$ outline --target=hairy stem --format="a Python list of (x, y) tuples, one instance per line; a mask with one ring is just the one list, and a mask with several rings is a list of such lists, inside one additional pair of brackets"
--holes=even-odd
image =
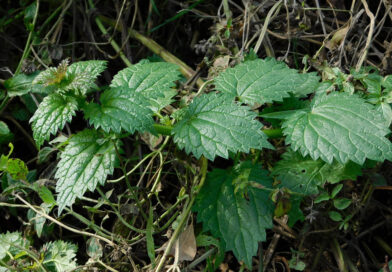
[[(156, 131), (160, 134), (165, 135), (171, 135), (171, 132), (173, 127), (171, 126), (159, 124), (154, 124), (154, 127)], [(262, 129), (263, 132), (270, 138), (279, 138), (283, 137), (283, 134), (281, 129)]]

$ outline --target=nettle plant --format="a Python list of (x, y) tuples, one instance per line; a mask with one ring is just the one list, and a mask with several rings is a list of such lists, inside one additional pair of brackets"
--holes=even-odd
[[(106, 68), (106, 61), (82, 61), (69, 65), (65, 60), (56, 68), (50, 68), (40, 73), (33, 81), (31, 89), (45, 90), (47, 94), (31, 119), (33, 134), (36, 144), (40, 147), (66, 125), (80, 109), (91, 127), (70, 136), (64, 144), (55, 173), (58, 210), (59, 214), (88, 191), (94, 191), (98, 184), (102, 185), (113, 172), (121, 155), (121, 139), (136, 133), (148, 132), (154, 135), (162, 134), (171, 137), (175, 144), (189, 155), (201, 160), (201, 171), (207, 172), (207, 160), (213, 161), (218, 156), (226, 159), (231, 158), (235, 165), (227, 169), (210, 169), (204, 183), (199, 184), (199, 192), (193, 208), (204, 231), (208, 231), (221, 240), (224, 249), (233, 251), (234, 255), (250, 268), (258, 247), (258, 242), (266, 240), (266, 229), (272, 228), (274, 215), (279, 216), (288, 213), (290, 226), (303, 217), (299, 207), (302, 199), (307, 196), (319, 195), (317, 202), (333, 199), (336, 210), (331, 210), (330, 216), (333, 220), (342, 221), (342, 227), (347, 228), (347, 223), (341, 214), (350, 204), (350, 200), (336, 197), (342, 187), (340, 183), (331, 193), (322, 188), (327, 182), (332, 184), (349, 179), (355, 180), (366, 160), (381, 162), (392, 159), (392, 145), (388, 137), (392, 113), (390, 106), (392, 85), (390, 77), (383, 78), (373, 71), (366, 69), (346, 76), (337, 70), (326, 71), (325, 81), (321, 82), (317, 73), (301, 73), (274, 59), (254, 59), (239, 64), (220, 73), (214, 80), (208, 93), (202, 88), (187, 105), (179, 108), (173, 98), (180, 95), (173, 88), (181, 76), (177, 65), (169, 63), (144, 61), (120, 71), (113, 78), (111, 83), (100, 95), (99, 101), (89, 101), (88, 94), (100, 90), (94, 83), (96, 79)], [(265, 160), (277, 144), (283, 145), (268, 138), (283, 138), (287, 146), (279, 161), (272, 166)], [(279, 192), (286, 194), (291, 199), (291, 209), (284, 205), (279, 197)], [(161, 110), (171, 104), (178, 109), (172, 115), (166, 114)], [(264, 128), (267, 123), (274, 125), (274, 129)]]

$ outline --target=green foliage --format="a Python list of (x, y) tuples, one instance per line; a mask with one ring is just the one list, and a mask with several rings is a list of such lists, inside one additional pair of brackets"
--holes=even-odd
[(181, 149), (185, 148), (186, 153), (191, 153), (197, 158), (203, 155), (212, 161), (217, 155), (227, 159), (228, 151), (237, 152), (249, 152), (249, 148), (261, 149), (264, 147), (269, 148), (273, 148), (271, 144), (267, 141), (267, 137), (261, 130), (262, 125), (255, 120), (256, 114), (246, 107), (232, 101), (224, 94), (219, 94), (211, 93), (195, 98), (186, 110), (181, 121), (176, 124), (172, 132), (174, 136), (174, 140)]
[(355, 180), (357, 176), (361, 174), (361, 167), (353, 162), (349, 162), (343, 165), (335, 161), (331, 164), (329, 164), (321, 160), (312, 160), (309, 156), (303, 157), (296, 152), (290, 151), (283, 154), (281, 160), (273, 167), (272, 175), (277, 177), (280, 182), (280, 186), (289, 189), (294, 192), (306, 195), (317, 194), (318, 192), (318, 187), (322, 187), (325, 182), (336, 183), (342, 180), (350, 179)]
[(12, 233), (8, 232), (4, 234), (0, 234), (0, 260), (3, 260), (9, 257), (9, 253), (11, 256), (15, 256), (21, 253), (26, 248), (30, 245), (29, 241), (23, 238), (19, 232), (14, 232)]
[(300, 151), (304, 156), (308, 154), (315, 160), (319, 158), (329, 163), (335, 159), (341, 163), (345, 163), (349, 160), (362, 165), (366, 158), (378, 161), (383, 161), (387, 159), (392, 160), (392, 143), (385, 137), (390, 131), (383, 121), (383, 116), (374, 107), (355, 95), (351, 95), (344, 93), (333, 93), (328, 95), (324, 94), (316, 96), (310, 108), (298, 111), (290, 116), (283, 124), (283, 131), (286, 136), (286, 143), (291, 144), (292, 149)]
[(302, 96), (314, 92), (318, 84), (319, 77), (313, 73), (305, 74), (299, 74), (296, 70), (288, 68), (284, 63), (276, 61), (275, 59), (270, 58), (264, 60), (258, 59), (242, 63), (233, 68), (230, 68), (220, 74), (214, 81), (217, 90), (229, 94), (234, 98), (235, 96), (241, 102), (251, 105), (257, 103), (261, 104), (268, 103), (275, 101), (282, 101), (284, 97), (289, 97), (289, 92), (298, 96)]
[(17, 158), (15, 159), (8, 159), (6, 172), (7, 171), (10, 174), (12, 178), (18, 180), (18, 179), (22, 179), (25, 180), (28, 173), (28, 169), (24, 162), (21, 160)]
[[(4, 234), (0, 234), (0, 268), (15, 266), (19, 269), (31, 271), (36, 271), (65, 272), (77, 268), (76, 258), (77, 246), (73, 244), (59, 240), (44, 244), (39, 252), (31, 251), (29, 241), (23, 238), (21, 233), (17, 232), (8, 232)], [(5, 271), (10, 271), (6, 269)]]
[(10, 97), (19, 96), (30, 93), (45, 93), (45, 88), (41, 85), (36, 84), (32, 84), (33, 81), (37, 75), (37, 73), (34, 73), (30, 75), (22, 74), (15, 75), (14, 77), (7, 79), (4, 83), (4, 87), (5, 87), (7, 91), (7, 95)]
[(34, 79), (33, 84), (40, 84), (46, 86), (51, 92), (66, 93), (73, 91), (78, 94), (84, 95), (92, 88), (96, 86), (94, 82), (101, 72), (105, 70), (106, 66), (106, 61), (86, 61), (75, 63), (69, 66), (68, 65), (68, 60), (63, 60), (57, 68), (51, 67), (42, 72)]
[(113, 173), (116, 160), (116, 152), (115, 141), (108, 139), (103, 139), (98, 131), (86, 129), (72, 137), (65, 149), (61, 154), (61, 157), (56, 174), (57, 181), (56, 190), (58, 192), (57, 201), (59, 208), (59, 215), (66, 206), (71, 206), (77, 197), (81, 197), (87, 190), (94, 191), (98, 183), (104, 185), (107, 176)]
[(6, 123), (2, 121), (0, 121), (0, 144), (6, 143), (10, 142), (13, 138), (13, 135)]
[[(199, 192), (193, 210), (198, 213), (198, 221), (203, 223), (204, 237), (215, 236), (214, 242), (198, 242), (206, 246), (214, 245), (220, 249), (233, 251), (234, 255), (250, 268), (259, 243), (266, 240), (266, 229), (271, 228), (273, 216), (289, 215), (289, 227), (305, 217), (300, 207), (304, 198), (314, 194), (315, 204), (328, 200), (330, 209), (324, 213), (341, 228), (347, 229), (352, 216), (347, 213), (353, 200), (338, 195), (342, 188), (341, 181), (358, 179), (366, 159), (380, 162), (392, 159), (392, 144), (387, 137), (392, 119), (392, 77), (382, 77), (370, 69), (348, 75), (337, 69), (325, 69), (324, 74), (328, 81), (320, 83), (316, 73), (301, 73), (274, 59), (250, 60), (228, 69), (214, 79), (215, 90), (204, 93), (202, 87), (197, 94), (178, 92), (173, 88), (180, 75), (178, 66), (170, 63), (142, 61), (117, 73), (108, 88), (95, 86), (95, 80), (106, 68), (105, 61), (87, 61), (70, 64), (65, 60), (56, 68), (51, 67), (35, 76), (16, 76), (6, 81), (5, 85), (9, 96), (23, 95), (35, 92), (47, 94), (31, 119), (34, 139), (38, 147), (64, 127), (66, 122), (70, 122), (78, 109), (82, 109), (85, 118), (93, 127), (56, 142), (57, 146), (43, 148), (39, 156), (39, 162), (45, 161), (50, 153), (60, 149), (60, 158), (55, 175), (57, 200), (45, 186), (33, 187), (42, 200), (41, 209), (48, 213), (57, 204), (59, 214), (87, 192), (95, 190), (98, 184), (104, 185), (108, 176), (113, 174), (118, 159), (121, 159), (121, 139), (137, 132), (170, 135), (177, 147), (205, 163), (218, 157), (234, 159), (234, 166), (227, 169), (212, 168)], [(77, 265), (74, 260), (76, 249), (71, 245), (60, 241), (47, 244), (50, 255), (45, 255), (45, 262), (56, 271), (65, 271)], [(142, 214), (146, 221), (147, 251), (152, 263), (155, 263), (155, 231), (154, 210), (151, 205), (149, 214)], [(27, 171), (21, 162), (3, 155), (0, 162), (1, 170), (10, 174), (12, 178), (25, 178)], [(275, 150), (267, 138), (282, 137), (281, 130), (275, 128), (282, 127), (285, 140), (273, 142), (279, 150), (285, 149), (280, 161), (271, 163), (266, 160), (273, 152), (261, 152), (264, 148)], [(100, 259), (103, 253), (97, 240), (89, 240), (88, 253), (92, 258)], [(46, 220), (30, 210), (30, 218), (38, 235), (40, 236)], [(298, 253), (296, 257), (290, 260), (290, 267), (302, 271), (305, 267)], [(97, 90), (103, 90), (94, 103), (87, 94)], [(261, 169), (261, 158), (268, 166), (273, 165), (271, 172)], [(198, 175), (198, 168), (193, 165), (186, 170)], [(208, 168), (204, 163), (200, 171), (204, 178)], [(323, 187), (326, 183), (335, 184), (332, 190)], [(9, 171), (8, 162), (13, 163), (14, 175)], [(191, 201), (199, 188), (192, 187)], [(263, 130), (264, 125), (272, 125), (273, 130)], [(223, 257), (220, 251), (217, 256), (219, 264)], [(127, 171), (128, 159), (121, 169)], [(96, 211), (103, 199), (90, 211)], [(179, 198), (183, 197), (186, 191), (181, 191)]]
[(56, 133), (64, 127), (66, 122), (70, 122), (75, 113), (78, 108), (78, 104), (76, 99), (71, 96), (66, 96), (59, 94), (53, 93), (44, 98), (44, 99), (33, 116), (30, 120), (32, 124), (33, 136), (36, 142), (38, 147), (39, 147), (43, 144), (45, 140), (48, 140), (50, 136)]
[(47, 254), (45, 254), (44, 261), (45, 265), (49, 271), (65, 272), (73, 269), (77, 267), (77, 264), (75, 258), (77, 250), (77, 246), (73, 244), (59, 240), (47, 243), (43, 246), (47, 250)]
[(17, 158), (9, 158), (11, 155), (13, 151), (14, 147), (12, 143), (9, 143), (10, 150), (8, 154), (9, 155), (6, 155), (2, 154), (0, 158), (0, 173), (3, 172), (8, 173), (11, 177), (12, 179), (17, 180), (26, 180), (26, 178), (28, 173), (28, 169), (25, 163), (21, 160)]
[(140, 93), (135, 93), (133, 89), (131, 89), (120, 87), (114, 87), (104, 91), (100, 98), (101, 105), (91, 103), (86, 106), (84, 110), (85, 116), (95, 128), (101, 127), (106, 132), (113, 131), (116, 133), (120, 133), (122, 129), (128, 132), (132, 133), (136, 130), (140, 132), (148, 131), (152, 130), (154, 121), (153, 121), (152, 116), (153, 112), (149, 108), (149, 104)]
[(150, 101), (151, 107), (152, 110), (157, 111), (167, 105), (170, 101), (167, 96), (171, 97), (175, 94), (171, 89), (175, 84), (173, 83), (181, 77), (177, 65), (169, 63), (159, 62), (152, 62), (144, 61), (122, 70), (114, 76), (110, 86), (113, 87), (127, 87), (137, 93), (141, 93), (144, 97)]
[[(269, 192), (252, 186), (253, 182), (270, 189), (272, 185), (272, 180), (268, 175), (267, 171), (263, 170), (260, 165), (253, 165), (249, 162), (244, 162), (236, 168), (231, 170), (219, 169), (215, 169), (209, 173), (206, 181), (197, 198), (197, 202), (194, 208), (198, 213), (198, 221), (202, 221), (204, 230), (208, 230), (212, 232), (214, 236), (223, 239), (226, 246), (226, 250), (232, 250), (238, 260), (243, 260), (250, 268), (252, 262), (251, 258), (256, 254), (259, 241), (265, 241), (266, 237), (266, 229), (272, 227), (273, 204), (269, 196)], [(248, 185), (246, 198), (239, 193), (235, 193), (235, 187), (233, 183), (239, 176), (248, 171), (247, 177)]]

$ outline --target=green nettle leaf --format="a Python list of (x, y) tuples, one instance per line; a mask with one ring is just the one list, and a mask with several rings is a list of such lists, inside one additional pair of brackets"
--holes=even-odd
[(264, 148), (274, 148), (267, 140), (267, 136), (261, 131), (262, 124), (255, 119), (256, 113), (252, 112), (249, 107), (240, 105), (239, 103), (232, 101), (228, 95), (222, 94), (210, 93), (195, 98), (189, 106), (185, 109), (183, 117), (173, 128), (172, 133), (174, 136), (174, 140), (181, 149), (185, 149), (186, 153), (192, 153), (197, 159), (202, 155), (209, 159), (214, 160), (215, 156), (228, 157), (228, 151), (237, 152), (249, 152), (250, 148), (260, 149)]
[(4, 259), (8, 254), (8, 253), (14, 256), (23, 251), (23, 248), (28, 248), (29, 244), (29, 241), (23, 238), (21, 233), (19, 232), (8, 232), (4, 234), (0, 234), (0, 260)]
[(59, 130), (63, 129), (65, 123), (71, 121), (78, 107), (77, 100), (73, 97), (53, 93), (45, 97), (34, 114), (30, 121), (32, 124), (33, 136), (36, 142), (38, 147), (42, 145), (45, 140), (48, 140), (51, 134), (55, 134)]
[(67, 69), (67, 73), (72, 74), (79, 74), (84, 73), (88, 74), (94, 79), (95, 79), (106, 69), (107, 65), (107, 61), (97, 60), (91, 60), (87, 61), (82, 61), (76, 62), (70, 65)]
[(68, 60), (63, 60), (57, 68), (51, 67), (43, 71), (34, 79), (33, 84), (41, 84), (45, 86), (49, 87), (58, 92), (62, 92), (72, 90), (76, 91), (83, 95), (89, 90), (96, 87), (95, 82), (96, 78), (106, 69), (106, 61), (93, 60), (87, 61), (82, 61), (74, 63), (68, 66)]
[(154, 122), (152, 118), (153, 112), (148, 107), (149, 105), (141, 93), (136, 93), (131, 89), (118, 87), (116, 88), (110, 88), (103, 93), (100, 98), (101, 105), (94, 103), (90, 103), (84, 108), (85, 118), (89, 119), (90, 124), (93, 124), (95, 128), (101, 127), (104, 131), (108, 132), (112, 130), (117, 133), (121, 133), (121, 128), (128, 132), (132, 133), (136, 130), (140, 132), (152, 131)]
[(392, 160), (392, 143), (385, 137), (390, 131), (382, 114), (378, 111), (372, 105), (367, 103), (362, 99), (355, 95), (350, 95), (346, 93), (333, 93), (328, 95), (320, 95), (315, 98), (310, 108), (306, 111), (302, 110), (290, 116), (283, 124), (283, 132), (286, 136), (286, 143), (291, 145), (293, 150), (299, 150), (304, 156), (308, 154), (315, 160), (319, 158), (331, 164), (334, 158), (341, 163), (345, 163), (349, 160), (362, 165), (366, 158), (378, 161)]
[(68, 59), (64, 59), (58, 66), (59, 67), (50, 67), (43, 71), (41, 71), (33, 81), (33, 84), (41, 84), (45, 86), (55, 85), (60, 83), (65, 77), (67, 70), (69, 62), (69, 60)]
[(77, 197), (81, 197), (87, 190), (94, 191), (98, 183), (102, 185), (105, 183), (107, 176), (113, 173), (116, 160), (116, 153), (113, 141), (103, 141), (98, 131), (85, 129), (72, 137), (65, 149), (61, 154), (61, 159), (58, 164), (58, 168), (55, 177), (58, 179), (56, 189), (58, 193), (57, 200), (59, 207), (59, 215), (66, 206), (71, 206)]
[(392, 109), (389, 103), (382, 102), (375, 108), (380, 112), (381, 112), (385, 120), (385, 124), (388, 128), (391, 125), (392, 121)]
[(96, 87), (95, 82), (96, 78), (106, 69), (107, 62), (98, 60), (91, 60), (89, 61), (82, 61), (71, 64), (67, 69), (65, 82), (68, 83), (65, 87), (66, 90), (76, 90), (85, 95), (87, 91), (91, 89)]
[(203, 228), (205, 231), (209, 230), (215, 237), (223, 239), (226, 246), (226, 250), (232, 250), (238, 260), (243, 260), (250, 268), (252, 263), (252, 258), (257, 252), (259, 241), (265, 241), (266, 237), (266, 229), (274, 226), (272, 221), (274, 210), (274, 206), (272, 201), (269, 196), (269, 192), (250, 186), (248, 187), (247, 192), (248, 200), (239, 193), (235, 193), (235, 186), (233, 182), (238, 176), (242, 172), (250, 170), (248, 178), (249, 182), (257, 183), (266, 188), (271, 188), (272, 182), (267, 171), (263, 170), (260, 165), (254, 165), (250, 162), (245, 162), (239, 167), (234, 170), (216, 169), (209, 173), (203, 187), (198, 195), (194, 209), (198, 214), (198, 221), (203, 222)]
[(45, 252), (44, 253), (44, 261), (43, 261), (45, 268), (51, 271), (64, 272), (73, 270), (77, 267), (76, 258), (75, 260), (77, 250), (77, 246), (71, 243), (58, 240), (56, 241), (47, 243), (43, 247), (41, 251)]
[(175, 100), (171, 99), (177, 94), (177, 91), (173, 89), (168, 89), (163, 93), (161, 94), (164, 96), (150, 97), (149, 96), (149, 101), (150, 103), (149, 108), (154, 112), (158, 112), (162, 109), (168, 105), (169, 105)]
[(154, 111), (159, 108), (163, 108), (170, 103), (170, 100), (166, 98), (171, 95), (170, 99), (174, 94), (171, 88), (176, 85), (173, 83), (180, 78), (180, 73), (177, 65), (171, 63), (161, 62), (156, 62), (152, 63), (146, 62), (142, 62), (122, 70), (114, 76), (110, 86), (113, 87), (127, 87), (134, 90), (135, 93), (141, 92), (147, 99), (152, 100), (151, 104)]
[(318, 187), (322, 187), (325, 182), (335, 183), (343, 180), (350, 179), (355, 180), (357, 176), (361, 174), (361, 169), (360, 165), (350, 162), (344, 165), (334, 161), (331, 165), (321, 160), (314, 160), (309, 157), (302, 157), (300, 154), (290, 151), (283, 154), (281, 160), (273, 167), (272, 175), (277, 177), (280, 182), (280, 187), (284, 187), (289, 189), (294, 192), (300, 193), (305, 195), (318, 194)]
[(20, 96), (21, 96), (28, 93), (44, 93), (46, 92), (44, 86), (39, 84), (32, 84), (32, 83), (34, 79), (37, 75), (37, 73), (36, 73), (29, 75), (23, 74), (19, 74), (11, 78), (7, 79), (4, 83), (4, 85), (7, 90), (7, 94), (9, 97)]
[(233, 97), (237, 97), (240, 102), (246, 103), (252, 105), (256, 103), (262, 104), (277, 101), (282, 101), (284, 97), (289, 97), (289, 92), (297, 96), (303, 96), (315, 91), (319, 81), (319, 77), (314, 73), (299, 74), (297, 70), (288, 68), (284, 63), (271, 58), (263, 59), (259, 59), (244, 62), (238, 65), (233, 68), (229, 68), (214, 79), (216, 90), (229, 94)]

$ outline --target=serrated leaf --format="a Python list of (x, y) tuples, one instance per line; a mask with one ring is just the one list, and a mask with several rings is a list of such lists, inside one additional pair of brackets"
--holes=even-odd
[(65, 60), (62, 60), (58, 66), (59, 67), (50, 67), (43, 71), (39, 73), (37, 77), (33, 80), (33, 84), (42, 84), (45, 86), (56, 85), (62, 82), (65, 77), (67, 70), (69, 62), (69, 60), (67, 59), (63, 59)]
[(248, 200), (243, 197), (238, 193), (234, 193), (235, 187), (232, 183), (238, 176), (243, 171), (251, 170), (248, 178), (249, 182), (254, 182), (271, 189), (272, 181), (267, 172), (258, 165), (252, 165), (251, 162), (244, 162), (240, 167), (240, 171), (236, 170), (216, 169), (209, 173), (205, 183), (197, 197), (196, 203), (194, 210), (198, 212), (198, 221), (203, 223), (203, 230), (209, 230), (215, 237), (223, 239), (226, 246), (226, 250), (232, 250), (237, 259), (245, 262), (250, 268), (252, 263), (252, 257), (256, 254), (258, 247), (258, 242), (266, 240), (266, 234), (265, 229), (273, 227), (272, 220), (274, 209), (273, 203), (269, 196), (269, 192), (256, 188), (250, 186), (247, 191)]
[(308, 154), (314, 159), (320, 158), (331, 164), (334, 158), (341, 163), (345, 163), (350, 160), (362, 165), (366, 158), (378, 161), (383, 161), (386, 159), (392, 160), (392, 144), (385, 136), (390, 132), (381, 113), (372, 106), (357, 96), (344, 93), (334, 93), (327, 95), (320, 95), (316, 97), (308, 112), (301, 111), (293, 115), (283, 123), (283, 132), (286, 136), (286, 143), (291, 145), (293, 150), (299, 150), (304, 156)]
[(385, 124), (388, 128), (391, 125), (392, 121), (392, 109), (389, 103), (382, 102), (375, 108), (380, 112), (381, 112), (385, 120)]
[(19, 232), (8, 232), (7, 230), (7, 233), (0, 234), (0, 260), (4, 259), (8, 254), (6, 253), (8, 252), (12, 255), (14, 256), (19, 253), (23, 251), (23, 248), (28, 248), (29, 244), (29, 241), (23, 238), (21, 233)]
[(153, 112), (148, 107), (149, 105), (141, 93), (136, 93), (131, 89), (120, 87), (116, 88), (110, 88), (103, 93), (100, 98), (101, 105), (94, 103), (90, 103), (84, 108), (85, 118), (89, 119), (90, 124), (93, 124), (95, 128), (101, 127), (104, 131), (108, 132), (111, 130), (119, 134), (123, 128), (127, 132), (133, 133), (136, 130), (140, 132), (152, 131), (154, 122), (152, 118)]
[(70, 271), (77, 267), (76, 258), (75, 260), (77, 250), (77, 246), (71, 243), (62, 241), (58, 239), (57, 241), (46, 243), (41, 251), (45, 252), (44, 253), (44, 262), (45, 268), (51, 271), (63, 272)]
[(127, 87), (134, 90), (136, 93), (141, 92), (147, 99), (151, 99), (152, 109), (162, 108), (166, 106), (169, 101), (166, 97), (168, 96), (168, 92), (172, 93), (171, 87), (175, 86), (174, 82), (180, 78), (180, 73), (177, 65), (171, 63), (161, 62), (156, 62), (152, 63), (148, 62), (142, 62), (122, 70), (115, 75), (111, 83), (110, 87)]
[(68, 67), (67, 72), (67, 73), (72, 74), (79, 74), (84, 73), (88, 74), (94, 79), (95, 79), (106, 69), (107, 65), (107, 61), (99, 60), (91, 60), (87, 61), (81, 61), (73, 63)]
[(78, 107), (77, 101), (74, 97), (57, 94), (53, 93), (45, 97), (34, 114), (30, 121), (32, 123), (33, 137), (36, 142), (38, 147), (42, 145), (44, 141), (49, 139), (50, 135), (57, 133), (57, 131), (63, 129), (65, 123), (71, 121)]
[(58, 92), (62, 93), (66, 91), (73, 90), (83, 95), (89, 90), (96, 87), (95, 82), (96, 78), (106, 69), (106, 61), (93, 60), (87, 61), (82, 61), (74, 63), (68, 66), (68, 60), (63, 60), (57, 68), (51, 67), (43, 71), (37, 76), (33, 82), (35, 84), (42, 84), (45, 86), (49, 86)]
[(246, 103), (252, 105), (256, 103), (262, 104), (277, 101), (282, 101), (284, 97), (289, 97), (289, 92), (297, 96), (303, 96), (315, 91), (319, 82), (319, 78), (315, 73), (299, 74), (297, 70), (288, 68), (284, 63), (271, 58), (263, 59), (259, 59), (244, 62), (232, 68), (227, 69), (214, 79), (216, 90), (229, 94), (233, 97), (237, 97), (240, 102)]
[(96, 88), (95, 81), (100, 74), (106, 69), (107, 61), (95, 60), (90, 60), (88, 61), (82, 61), (71, 64), (68, 68), (66, 74), (66, 82), (69, 82), (65, 87), (66, 90), (78, 90), (81, 94), (85, 94), (91, 89)]
[(255, 119), (256, 113), (252, 112), (249, 107), (241, 105), (231, 100), (227, 95), (223, 94), (210, 93), (195, 98), (185, 111), (182, 119), (173, 128), (172, 133), (174, 136), (174, 140), (181, 149), (185, 149), (186, 153), (192, 153), (197, 159), (202, 155), (211, 160), (214, 160), (215, 156), (228, 157), (228, 151), (237, 152), (249, 152), (250, 148), (260, 149), (274, 147), (267, 141), (267, 137), (261, 130), (262, 124)]
[(162, 93), (163, 96), (151, 97), (149, 99), (150, 104), (149, 107), (153, 112), (158, 112), (162, 109), (168, 105), (169, 105), (175, 100), (171, 99), (177, 94), (177, 91), (172, 89), (168, 89), (163, 92)]
[(280, 182), (280, 187), (284, 187), (289, 189), (294, 192), (306, 195), (317, 194), (319, 186), (323, 186), (325, 182), (335, 183), (342, 180), (349, 179), (356, 179), (357, 176), (361, 174), (360, 166), (354, 163), (350, 162), (344, 165), (340, 164), (335, 161), (331, 164), (326, 163), (321, 160), (314, 160), (309, 157), (303, 157), (299, 154), (295, 152), (290, 151), (283, 154), (281, 160), (273, 167), (272, 175), (277, 177)]
[(37, 73), (36, 73), (29, 75), (23, 74), (19, 74), (13, 77), (8, 79), (4, 82), (4, 86), (7, 90), (7, 94), (9, 97), (20, 96), (29, 93), (44, 93), (46, 92), (44, 86), (39, 84), (32, 84), (32, 83), (34, 79), (37, 75)]
[(100, 144), (98, 140), (102, 138), (98, 131), (86, 129), (72, 137), (60, 156), (61, 157), (55, 177), (58, 179), (56, 187), (56, 192), (58, 192), (57, 201), (59, 208), (59, 215), (66, 206), (71, 206), (77, 197), (81, 197), (88, 190), (93, 191), (98, 183), (102, 185), (105, 183), (107, 176), (113, 173), (116, 158), (116, 154), (114, 144), (110, 141), (106, 141)]

